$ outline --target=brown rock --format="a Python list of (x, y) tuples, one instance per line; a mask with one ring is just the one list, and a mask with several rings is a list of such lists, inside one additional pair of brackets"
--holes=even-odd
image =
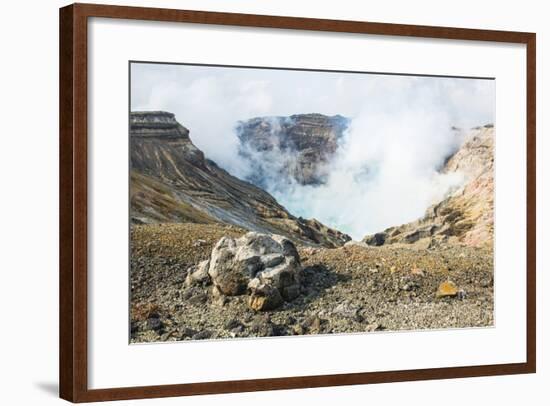
[(248, 304), (250, 308), (256, 311), (263, 311), (272, 310), (278, 307), (283, 304), (283, 299), (278, 289), (277, 289), (270, 285), (261, 285), (255, 289), (248, 299)]
[(439, 285), (438, 289), (436, 293), (436, 298), (451, 297), (456, 297), (458, 293), (458, 289), (456, 285), (451, 281), (445, 281)]

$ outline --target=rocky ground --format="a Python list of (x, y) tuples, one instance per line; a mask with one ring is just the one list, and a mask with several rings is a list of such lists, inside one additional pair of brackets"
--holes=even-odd
[[(209, 257), (214, 245), (223, 236), (239, 237), (246, 232), (236, 227), (217, 224), (182, 224), (132, 225), (131, 233), (131, 341), (135, 343), (157, 341), (313, 334), (366, 332), (370, 331), (480, 327), (491, 326), (493, 322), (493, 253), (491, 248), (475, 248), (455, 245), (426, 249), (397, 245), (370, 247), (360, 243), (332, 249), (298, 246), (303, 268), (302, 286), (299, 297), (272, 311), (256, 312), (247, 306), (247, 296), (212, 296), (212, 286), (185, 286), (188, 268)], [(457, 295), (436, 298), (438, 289), (455, 287), (459, 290)], [(450, 280), (450, 286), (440, 286)]]

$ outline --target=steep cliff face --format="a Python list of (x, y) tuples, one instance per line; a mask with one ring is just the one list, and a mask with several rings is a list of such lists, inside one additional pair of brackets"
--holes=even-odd
[(338, 148), (338, 143), (349, 123), (347, 118), (337, 115), (331, 117), (319, 114), (301, 114), (288, 117), (258, 117), (238, 124), (237, 131), (240, 141), (240, 155), (249, 162), (252, 170), (248, 180), (257, 185), (264, 188), (268, 185), (295, 182), (304, 185), (324, 183), (328, 174), (326, 165), (330, 160)]
[(492, 244), (494, 223), (493, 217), (494, 191), (494, 169), (493, 165), (494, 139), (494, 129), (492, 125), (472, 129), (466, 137), (462, 145), (456, 153), (448, 159), (442, 171), (446, 173), (460, 173), (464, 178), (464, 182), (461, 187), (454, 191), (443, 200), (429, 208), (421, 219), (407, 224), (389, 228), (379, 233), (365, 237), (363, 241), (370, 245), (377, 246), (398, 243), (432, 246), (444, 243), (459, 243), (471, 246), (480, 246)]
[(165, 112), (134, 112), (130, 117), (131, 201), (131, 218), (134, 223), (183, 222), (208, 223), (217, 222), (231, 224), (253, 231), (282, 234), (296, 241), (332, 247), (341, 245), (350, 239), (347, 235), (328, 228), (314, 220), (305, 220), (294, 217), (269, 194), (258, 187), (234, 177), (210, 160), (193, 144), (189, 136), (189, 130), (177, 122), (173, 114)]

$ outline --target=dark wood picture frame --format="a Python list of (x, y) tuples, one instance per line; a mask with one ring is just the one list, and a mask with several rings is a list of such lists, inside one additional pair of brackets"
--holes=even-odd
[[(531, 373), (536, 371), (536, 166), (535, 158), (536, 100), (536, 35), (531, 33), (377, 23), (256, 15), (83, 4), (74, 4), (60, 9), (60, 226), (60, 356), (59, 360), (60, 397), (73, 402), (99, 401), (300, 388), (436, 379)], [(211, 24), (248, 27), (273, 28), (429, 38), (517, 43), (526, 45), (527, 89), (526, 105), (527, 121), (527, 165), (526, 169), (527, 189), (527, 230), (527, 259), (526, 263), (527, 295), (526, 362), (521, 363), (327, 375), (257, 379), (249, 380), (101, 389), (88, 389), (87, 262), (87, 77), (88, 17)]]

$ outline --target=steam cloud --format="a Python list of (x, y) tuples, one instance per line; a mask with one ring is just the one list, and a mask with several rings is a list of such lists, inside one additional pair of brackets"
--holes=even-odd
[[(455, 127), (463, 129), (494, 122), (495, 106), (495, 84), (493, 80), (296, 71), (206, 67), (133, 63), (131, 73), (131, 110), (165, 110), (175, 113), (179, 122), (190, 129), (191, 140), (211, 159), (234, 175), (244, 179), (251, 176), (251, 165), (238, 154), (239, 142), (236, 132), (236, 122), (259, 116), (287, 116), (304, 113), (339, 114), (351, 119), (351, 124), (341, 141), (336, 155), (325, 170), (328, 175), (326, 183), (319, 186), (306, 186), (295, 183), (282, 187), (275, 178), (266, 178), (266, 189), (294, 215), (317, 219), (358, 239), (368, 234), (413, 220), (423, 215), (427, 207), (463, 181), (460, 174), (441, 174), (439, 170), (445, 159), (456, 150), (462, 141), (463, 132), (451, 129)], [(275, 169), (287, 158), (273, 152), (269, 157), (261, 156)]]

